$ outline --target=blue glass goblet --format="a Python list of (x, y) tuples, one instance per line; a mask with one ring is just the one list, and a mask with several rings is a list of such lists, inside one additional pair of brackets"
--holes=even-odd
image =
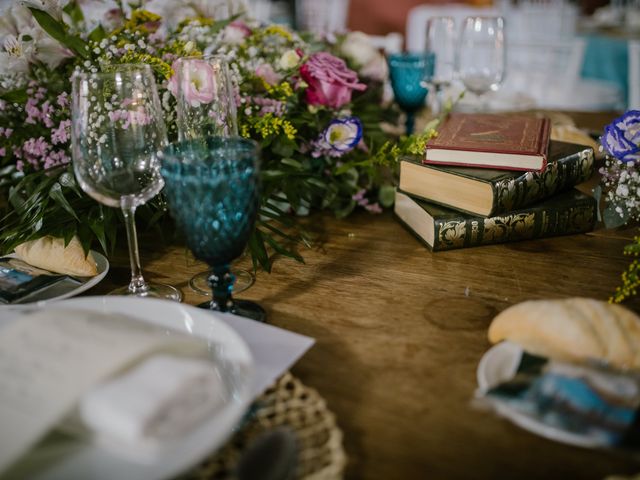
[(423, 53), (399, 53), (389, 55), (387, 59), (389, 67), (390, 80), (396, 102), (406, 114), (406, 135), (413, 133), (415, 121), (415, 113), (424, 106), (428, 90), (425, 85), (434, 74), (435, 55), (431, 52)]
[(211, 268), (208, 281), (212, 291), (212, 300), (199, 306), (223, 312), (228, 312), (264, 322), (265, 312), (259, 305), (252, 302), (232, 299), (234, 279), (230, 271), (230, 262), (241, 255), (252, 233), (260, 204), (259, 186), (260, 166), (259, 148), (254, 141), (238, 137), (208, 137), (192, 140), (187, 140), (169, 145), (161, 154), (161, 172), (165, 182), (165, 192), (170, 211), (178, 226), (185, 234), (188, 246), (197, 258), (207, 263)]

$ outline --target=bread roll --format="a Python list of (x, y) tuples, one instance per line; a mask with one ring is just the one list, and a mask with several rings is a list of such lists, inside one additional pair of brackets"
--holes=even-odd
[(39, 239), (23, 243), (15, 248), (15, 252), (20, 259), (33, 266), (57, 273), (66, 275), (77, 276), (93, 276), (97, 274), (97, 269), (96, 264), (91, 254), (85, 256), (84, 251), (78, 239), (75, 236), (65, 248), (64, 243), (64, 239), (50, 236), (46, 236)]
[(528, 352), (559, 360), (578, 362), (593, 359), (621, 369), (640, 369), (640, 316), (621, 306), (587, 298), (571, 298), (560, 300), (545, 300), (527, 301), (510, 307), (495, 317), (489, 329), (489, 340), (494, 343), (504, 340), (508, 340), (519, 345)]

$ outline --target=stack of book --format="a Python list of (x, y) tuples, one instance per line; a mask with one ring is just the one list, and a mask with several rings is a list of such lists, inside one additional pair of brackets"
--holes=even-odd
[(400, 159), (400, 181), (396, 195), (394, 211), (399, 220), (434, 251), (585, 232), (592, 230), (597, 219), (596, 200), (573, 187), (588, 180), (595, 171), (594, 151), (591, 147), (549, 140), (550, 126), (548, 119), (484, 114), (452, 114), (441, 127), (437, 136), (428, 143), (425, 158), (405, 157)]

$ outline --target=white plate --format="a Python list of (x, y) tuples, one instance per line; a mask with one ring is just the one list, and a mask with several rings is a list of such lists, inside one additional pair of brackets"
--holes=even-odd
[[(512, 378), (516, 372), (523, 352), (519, 346), (509, 342), (500, 342), (485, 353), (480, 362), (477, 371), (477, 379), (481, 395), (499, 384)], [(520, 427), (533, 433), (554, 441), (587, 448), (596, 448), (605, 447), (602, 442), (592, 437), (577, 434), (546, 424), (515, 409), (504, 403), (495, 403), (493, 405), (497, 413)]]
[[(254, 368), (251, 353), (245, 342), (213, 312), (166, 300), (111, 296), (107, 297), (84, 297), (60, 302), (50, 308), (80, 309), (106, 313), (120, 313), (167, 329), (168, 336), (173, 331), (189, 334), (207, 341), (209, 352), (226, 387), (229, 391), (228, 400), (207, 419), (185, 436), (175, 441), (162, 450), (162, 455), (149, 463), (137, 463), (93, 443), (67, 439), (49, 446), (46, 452), (39, 451), (32, 454), (34, 461), (46, 461), (47, 466), (28, 478), (42, 480), (101, 479), (155, 480), (174, 477), (197, 464), (223, 444), (240, 421), (252, 399), (251, 390)], [(20, 311), (0, 310), (0, 327), (12, 321), (19, 321)]]
[[(107, 274), (109, 270), (109, 263), (106, 257), (96, 251), (90, 251), (96, 263), (97, 275), (88, 278), (79, 285), (62, 289), (59, 284), (55, 284), (48, 288), (32, 295), (38, 300), (29, 301), (29, 297), (17, 303), (1, 306), (13, 309), (33, 308), (35, 306), (43, 306), (52, 302), (75, 296), (97, 285)], [(16, 254), (10, 254), (5, 257), (14, 258), (18, 258)], [(75, 278), (82, 279), (82, 277), (73, 277)]]

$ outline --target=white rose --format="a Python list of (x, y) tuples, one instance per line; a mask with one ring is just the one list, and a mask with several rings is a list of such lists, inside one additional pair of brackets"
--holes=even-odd
[(281, 57), (278, 64), (281, 70), (288, 70), (293, 68), (299, 64), (300, 58), (297, 52), (293, 49), (285, 52)]
[(342, 53), (354, 63), (359, 66), (367, 65), (379, 55), (379, 51), (372, 43), (368, 35), (362, 32), (350, 32), (346, 37), (341, 47)]
[(362, 67), (360, 68), (359, 75), (365, 78), (378, 81), (383, 82), (387, 79), (388, 75), (388, 68), (386, 60), (384, 56), (377, 51), (377, 54), (372, 60)]

